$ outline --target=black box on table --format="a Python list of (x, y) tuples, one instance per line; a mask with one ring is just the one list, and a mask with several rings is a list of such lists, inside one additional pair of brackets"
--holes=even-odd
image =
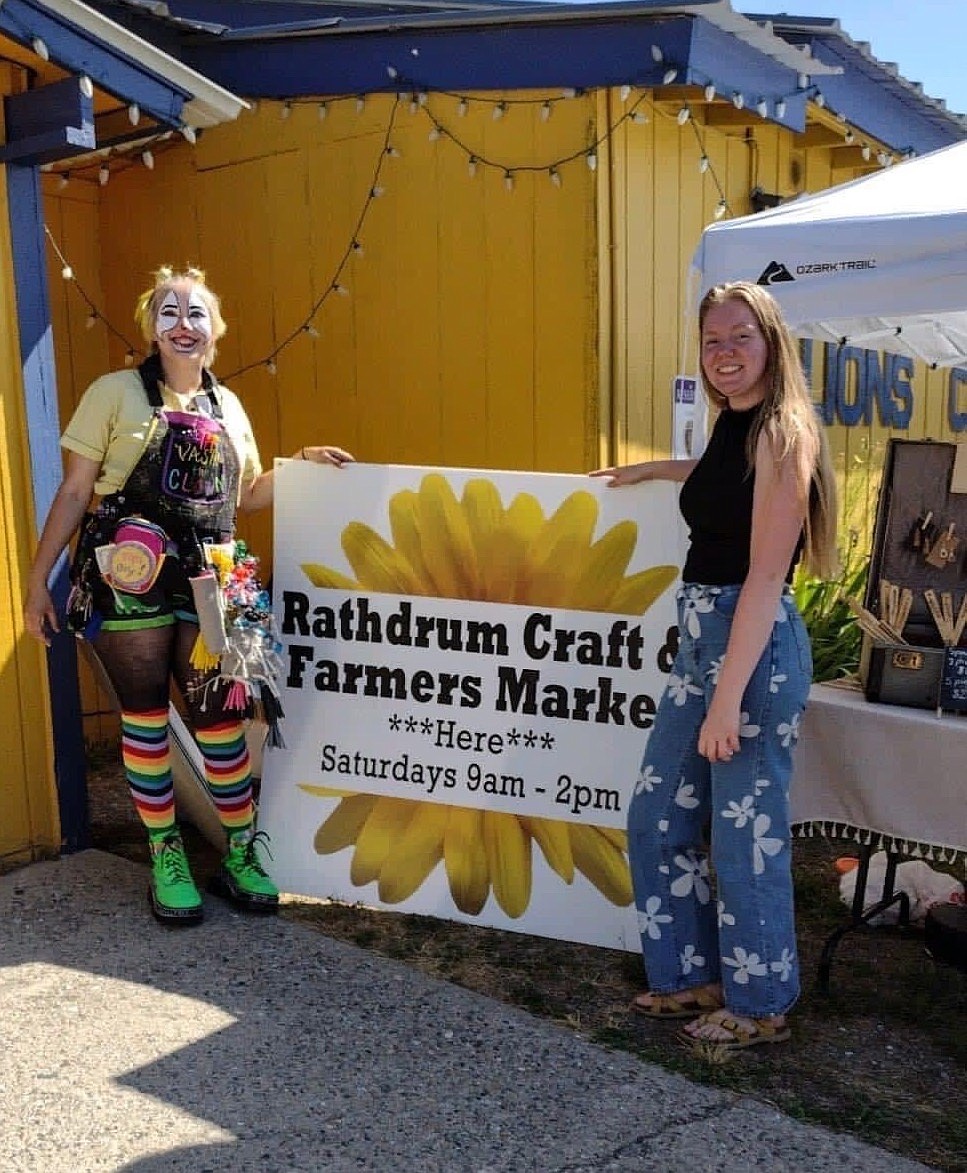
[(912, 441), (891, 439), (888, 443), (876, 517), (865, 601), (866, 608), (881, 619), (888, 619), (881, 606), (881, 583), (912, 592), (911, 608), (900, 633), (906, 643), (877, 641), (864, 633), (860, 672), (866, 697), (872, 701), (933, 709), (938, 703), (945, 645), (924, 593), (932, 590), (939, 603), (947, 593), (955, 620), (967, 591), (967, 493), (961, 487), (967, 445), (926, 440)]

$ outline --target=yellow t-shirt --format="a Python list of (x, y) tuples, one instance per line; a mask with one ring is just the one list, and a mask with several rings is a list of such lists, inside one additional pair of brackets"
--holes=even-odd
[[(124, 370), (109, 373), (95, 380), (86, 390), (60, 441), (61, 446), (82, 456), (99, 461), (102, 467), (93, 490), (101, 497), (120, 490), (140, 458), (148, 437), (153, 413), (137, 370)], [(240, 465), (240, 489), (261, 474), (261, 463), (249, 420), (239, 400), (228, 388), (216, 383), (215, 392), (223, 412), (222, 423), (238, 454)], [(177, 397), (167, 386), (162, 385), (161, 390), (164, 406), (172, 410), (184, 410)]]

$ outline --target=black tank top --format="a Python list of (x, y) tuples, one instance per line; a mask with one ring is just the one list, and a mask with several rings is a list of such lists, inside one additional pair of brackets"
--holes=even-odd
[[(724, 408), (717, 418), (705, 452), (683, 485), (679, 500), (680, 510), (690, 529), (690, 546), (682, 576), (683, 582), (722, 586), (744, 583), (749, 570), (755, 471), (748, 466), (747, 443), (750, 431), (755, 422), (760, 405), (741, 411)], [(801, 534), (785, 579), (790, 583), (804, 546), (804, 534)], [(817, 490), (813, 483), (810, 494), (812, 500)]]

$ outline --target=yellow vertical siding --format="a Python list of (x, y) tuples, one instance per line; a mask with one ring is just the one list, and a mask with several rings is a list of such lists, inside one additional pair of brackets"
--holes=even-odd
[(8, 214), (5, 170), (0, 169), (0, 304), (0, 542), (3, 570), (0, 574), (0, 694), (4, 699), (6, 719), (0, 725), (0, 752), (4, 779), (0, 804), (0, 868), (56, 852), (60, 836), (53, 771), (45, 653), (39, 645), (23, 633), (22, 605), (34, 538), (33, 509), (13, 277), (13, 267), (7, 230)]

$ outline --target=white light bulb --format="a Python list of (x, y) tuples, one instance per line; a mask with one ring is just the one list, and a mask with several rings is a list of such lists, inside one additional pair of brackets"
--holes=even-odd
[(500, 120), (504, 115), (506, 111), (506, 104), (503, 102), (499, 102), (493, 107), (492, 116), (493, 120)]
[(135, 355), (132, 350), (128, 350), (124, 357), (124, 362), (125, 366), (130, 367), (134, 365), (135, 361)]
[(101, 186), (105, 186), (108, 182), (110, 177), (110, 170), (107, 165), (102, 165), (99, 170), (98, 175), (98, 181)]
[(756, 106), (756, 111), (760, 117), (765, 118), (768, 113), (768, 105), (765, 99), (760, 99)]
[(386, 153), (387, 157), (392, 158), (400, 158), (400, 151), (396, 147), (391, 145), (386, 148)]
[(562, 96), (566, 99), (574, 99), (577, 95), (577, 89), (573, 87), (565, 87), (562, 91)]
[(548, 121), (552, 112), (552, 107), (550, 101), (546, 101), (542, 104), (541, 111), (541, 117), (542, 121)]
[(664, 59), (664, 55), (662, 49), (657, 44), (651, 44), (651, 55), (654, 62), (661, 63)]
[(716, 89), (713, 83), (709, 83), (704, 88), (704, 94), (705, 100), (709, 102), (713, 101), (716, 95)]
[(775, 112), (777, 119), (784, 119), (786, 112), (786, 103), (784, 99), (779, 99), (776, 103)]
[(419, 109), (419, 103), (417, 95), (415, 93), (411, 95), (409, 106), (409, 112), (412, 114), (416, 114)]
[(363, 111), (365, 107), (365, 97), (361, 95), (356, 98), (355, 107), (357, 114)]
[(31, 45), (36, 55), (45, 61), (49, 61), (49, 51), (47, 45), (41, 37), (37, 36), (31, 39)]
[(269, 375), (275, 376), (277, 372), (277, 366), (275, 360), (270, 358), (266, 363), (266, 369)]
[(93, 97), (94, 87), (91, 78), (86, 75), (81, 75), (79, 79), (79, 88), (82, 95), (89, 99)]
[(380, 198), (385, 192), (385, 188), (379, 185), (375, 185), (371, 190), (371, 197), (374, 199)]
[(512, 191), (514, 187), (514, 177), (512, 172), (508, 170), (505, 172), (504, 179), (504, 184), (507, 191)]
[(92, 310), (88, 315), (85, 322), (86, 329), (90, 330), (96, 325), (98, 318), (96, 311)]
[(847, 131), (844, 137), (844, 141), (847, 145), (851, 145), (855, 140), (855, 136), (851, 130), (847, 130)]
[(65, 265), (61, 271), (61, 275), (64, 280), (67, 281), (73, 280), (74, 274), (70, 265)]
[(396, 80), (398, 76), (398, 71), (393, 65), (387, 66), (386, 72), (391, 80)]
[(354, 253), (357, 257), (362, 257), (364, 254), (364, 250), (362, 244), (358, 241), (353, 241), (352, 246), (351, 246)]
[(662, 80), (663, 84), (668, 85), (675, 81), (678, 76), (678, 69), (674, 67), (671, 67), (664, 72)]
[(320, 336), (317, 328), (309, 322), (304, 328), (305, 333), (314, 339), (318, 338)]
[(474, 156), (470, 156), (468, 163), (468, 172), (471, 178), (475, 177), (477, 170), (477, 160)]
[(804, 73), (799, 73), (797, 76), (797, 88), (802, 89), (808, 88), (809, 82), (808, 76)]
[(689, 121), (690, 115), (690, 109), (686, 106), (682, 106), (677, 115), (677, 122), (679, 126), (684, 126)]
[(282, 104), (280, 111), (280, 117), (283, 121), (290, 117), (292, 110), (292, 105), (290, 101), (287, 101)]
[(141, 117), (141, 113), (140, 108), (137, 103), (133, 103), (128, 106), (127, 111), (129, 120), (132, 126), (136, 126), (139, 124)]
[(861, 149), (862, 158), (866, 161), (870, 160), (872, 152), (871, 147), (867, 144), (864, 143)]
[(155, 162), (153, 154), (149, 149), (145, 149), (141, 154), (141, 159), (144, 166), (149, 170), (153, 170), (154, 168)]
[(621, 102), (625, 103), (631, 95), (631, 86), (627, 84), (620, 86), (619, 94)]
[(727, 211), (727, 206), (726, 201), (723, 199), (718, 203), (714, 212), (714, 216), (716, 220), (721, 219)]
[(745, 102), (744, 95), (740, 92), (737, 91), (733, 93), (732, 100), (733, 105), (738, 109), (743, 109)]
[(549, 177), (552, 183), (555, 187), (560, 188), (562, 184), (561, 176), (558, 170), (553, 167), (549, 169)]
[(461, 117), (466, 116), (469, 106), (468, 98), (460, 98), (457, 109), (457, 114)]
[(636, 111), (632, 116), (632, 120), (635, 124), (642, 125), (649, 123), (647, 115), (640, 111)]
[(699, 169), (701, 174), (705, 174), (709, 170), (710, 162), (707, 155), (703, 154), (700, 158), (699, 163)]
[(59, 178), (58, 186), (61, 191), (68, 186), (70, 176), (68, 172), (64, 172)]
[(323, 102), (318, 104), (318, 117), (320, 121), (325, 120), (328, 114), (328, 108), (327, 103)]
[(821, 108), (825, 107), (826, 103), (825, 96), (821, 92), (817, 91), (814, 100), (816, 105)]
[(587, 163), (588, 167), (592, 172), (596, 171), (598, 161), (596, 152), (593, 149), (587, 152)]
[(441, 135), (441, 129), (436, 125), (434, 125), (429, 132), (428, 137), (429, 141), (434, 142), (440, 139)]

